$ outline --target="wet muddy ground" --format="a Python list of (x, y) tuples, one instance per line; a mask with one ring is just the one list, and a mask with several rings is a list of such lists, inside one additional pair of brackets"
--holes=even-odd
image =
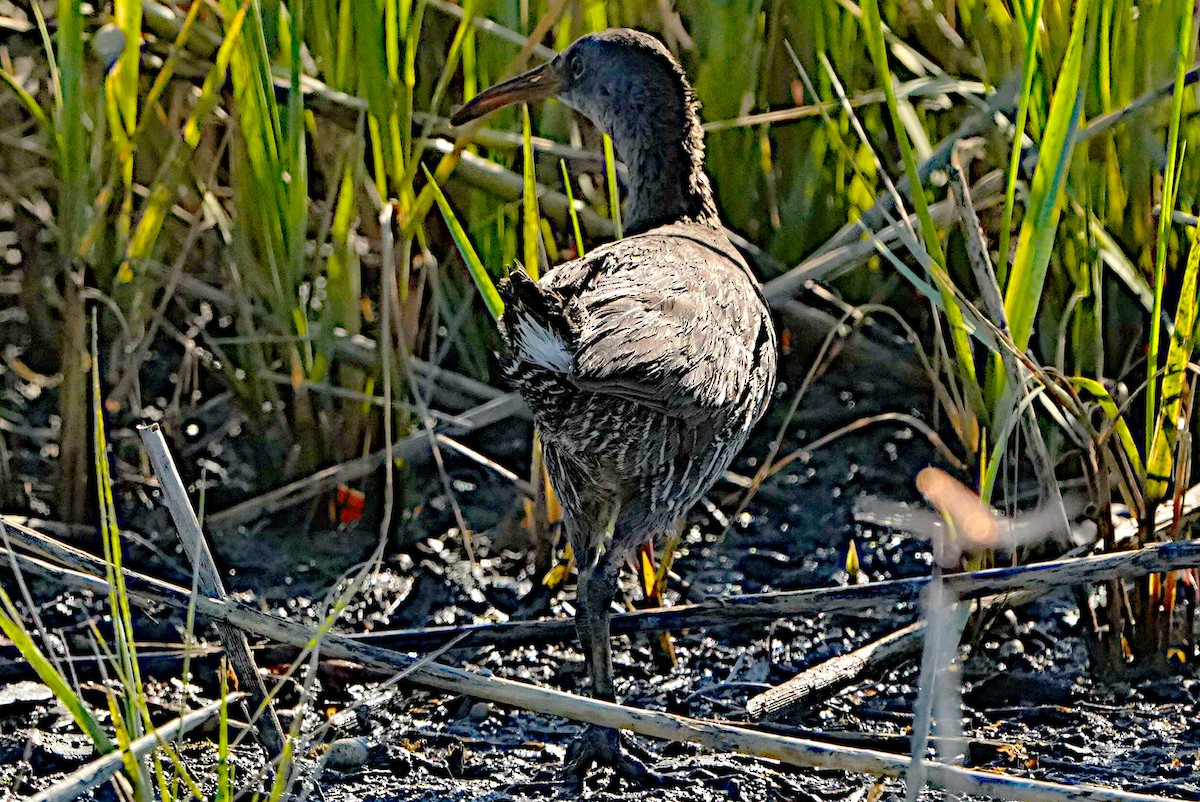
[[(1167, 678), (1104, 680), (1090, 673), (1073, 596), (1057, 591), (1024, 608), (975, 625), (961, 653), (968, 766), (1069, 783), (1088, 783), (1200, 801), (1200, 683), (1189, 665)], [(350, 665), (330, 663), (318, 671), (306, 702), (297, 681), (288, 681), (280, 698), (281, 717), (326, 742), (342, 739), (313, 785), (299, 780), (295, 790), (328, 800), (528, 800), (577, 798), (560, 767), (576, 724), (406, 684), (377, 700), (372, 689), (381, 681)], [(865, 579), (876, 580), (928, 573), (928, 545), (906, 533), (856, 524), (853, 502), (864, 493), (914, 503), (912, 480), (919, 468), (940, 460), (925, 438), (905, 424), (868, 427), (801, 458), (771, 480), (727, 529), (721, 513), (694, 510), (669, 586), (668, 603), (746, 592), (829, 586), (847, 582), (846, 553), (853, 538)], [(520, 498), (505, 481), (477, 463), (447, 452), (448, 484), (424, 464), (404, 483), (384, 565), (338, 621), (344, 633), (572, 614), (573, 579), (555, 595), (542, 594), (519, 523)], [(917, 609), (905, 606), (857, 617), (836, 614), (675, 635), (672, 665), (656, 635), (616, 639), (618, 693), (627, 704), (705, 718), (744, 722), (746, 699), (804, 668), (916, 619)], [(366, 557), (379, 539), (374, 520), (341, 529), (330, 525), (322, 503), (211, 534), (211, 543), (232, 590), (281, 615), (315, 623), (339, 577)], [(638, 739), (679, 786), (649, 791), (631, 788), (603, 771), (589, 777), (586, 797), (598, 800), (855, 800), (876, 798), (875, 779)], [(5, 643), (0, 646), (0, 796), (29, 794), (84, 764), (91, 752)], [(870, 672), (865, 680), (768, 726), (775, 731), (906, 754), (918, 668), (911, 660)], [(784, 453), (857, 418), (884, 410), (926, 415), (929, 404), (904, 375), (882, 373), (877, 364), (846, 359), (812, 386), (786, 439)], [(136, 436), (127, 420), (113, 428), (123, 525), (135, 534), (125, 561), (142, 571), (186, 584), (190, 573), (154, 490), (137, 471)], [(216, 475), (208, 501), (216, 510), (262, 480), (264, 442), (229, 433), (242, 414), (231, 406), (200, 407), (224, 428), (220, 438), (175, 441), (180, 468), (189, 480)], [(583, 691), (585, 670), (573, 643), (451, 651), (442, 661), (567, 691)], [(86, 620), (103, 616), (103, 604), (28, 577), (44, 623), (77, 659), (72, 665), (89, 700), (104, 705)], [(10, 464), (32, 489), (12, 508), (35, 516), (48, 454), (37, 445), (51, 406), (31, 403), (10, 371), (4, 374)], [(151, 696), (169, 719), (180, 698), (180, 617), (160, 612), (138, 620)], [(528, 425), (509, 423), (478, 432), (466, 443), (522, 473), (528, 446)], [(753, 475), (795, 387), (782, 388), (776, 412), (734, 466), (741, 475)], [(210, 700), (217, 691), (217, 656), (208, 654), (193, 661), (193, 694)], [(257, 747), (245, 742), (237, 748), (238, 780), (251, 788), (264, 760)], [(202, 776), (216, 756), (203, 732), (183, 745), (182, 754)], [(725, 483), (709, 496), (719, 510), (734, 511), (740, 490)], [(456, 503), (473, 531), (474, 568), (457, 527)], [(287, 659), (269, 648), (259, 658), (281, 674)], [(624, 584), (630, 604), (642, 603), (631, 571)], [(76, 544), (96, 548), (94, 534), (73, 532)], [(887, 782), (885, 799), (902, 791), (899, 783)], [(799, 358), (789, 367), (793, 382), (802, 374)], [(314, 759), (300, 773), (312, 778)]]

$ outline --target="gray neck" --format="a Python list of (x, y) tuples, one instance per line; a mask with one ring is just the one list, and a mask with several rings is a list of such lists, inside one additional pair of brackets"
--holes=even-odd
[(695, 105), (688, 92), (685, 97), (642, 114), (625, 114), (606, 121), (617, 155), (629, 170), (628, 195), (624, 228), (626, 234), (636, 234), (668, 223), (689, 222), (720, 228), (720, 222), (708, 179), (703, 168), (704, 149), (703, 134)]

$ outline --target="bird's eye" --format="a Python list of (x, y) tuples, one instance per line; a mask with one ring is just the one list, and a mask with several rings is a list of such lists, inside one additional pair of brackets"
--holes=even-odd
[(580, 79), (583, 75), (585, 70), (582, 59), (576, 58), (571, 60), (569, 67), (570, 74), (573, 81)]

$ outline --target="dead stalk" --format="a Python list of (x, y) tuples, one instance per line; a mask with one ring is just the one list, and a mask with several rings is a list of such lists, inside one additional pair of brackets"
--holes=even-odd
[[(174, 522), (183, 546), (193, 565), (195, 586), (202, 595), (224, 600), (227, 595), (217, 567), (186, 493), (185, 487), (173, 462), (158, 424), (151, 424), (138, 429), (163, 494), (163, 499)], [(251, 723), (262, 715), (263, 719), (258, 728), (259, 739), (270, 755), (278, 755), (283, 751), (284, 734), (243, 631), (218, 623), (217, 628), (227, 656), (241, 687), (247, 690), (254, 712)]]

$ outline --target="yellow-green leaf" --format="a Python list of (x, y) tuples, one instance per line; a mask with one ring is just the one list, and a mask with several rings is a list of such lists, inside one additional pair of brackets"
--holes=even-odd
[(1005, 300), (1005, 312), (1014, 343), (1022, 352), (1028, 345), (1039, 305), (1061, 213), (1063, 191), (1082, 109), (1081, 78), (1090, 0), (1077, 0), (1070, 38), (1051, 102), (1050, 111), (1040, 145), (1038, 161), (1031, 184), (1027, 210), (1021, 229)]
[(1135, 441), (1115, 401), (1101, 382), (1086, 377), (1073, 377), (1069, 380), (1074, 387), (1090, 396), (1090, 399), (1099, 405), (1113, 425), (1122, 447), (1136, 474), (1142, 476), (1145, 472)]
[(1170, 342), (1165, 372), (1162, 379), (1162, 396), (1151, 448), (1147, 459), (1145, 495), (1152, 500), (1160, 499), (1165, 495), (1172, 471), (1175, 451), (1179, 438), (1182, 401), (1185, 392), (1188, 364), (1195, 345), (1195, 327), (1197, 311), (1197, 273), (1200, 267), (1200, 230), (1194, 227), (1191, 231), (1191, 245), (1176, 313), (1174, 334)]
[(429, 186), (433, 191), (435, 200), (449, 230), (452, 238), (470, 273), (489, 311), (495, 320), (499, 320), (504, 310), (504, 305), (489, 274), (479, 258), (469, 238), (429, 170), (422, 165)]

